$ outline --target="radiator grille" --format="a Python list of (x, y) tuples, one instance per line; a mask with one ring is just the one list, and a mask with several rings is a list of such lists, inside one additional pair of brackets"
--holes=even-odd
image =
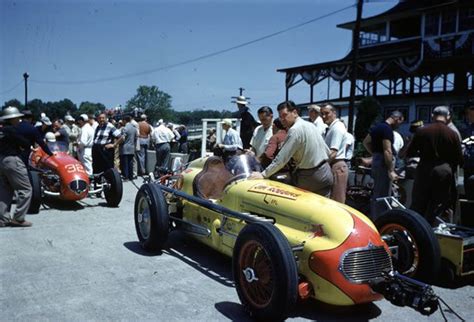
[(376, 247), (370, 246), (366, 248), (353, 249), (346, 252), (342, 257), (340, 268), (341, 271), (348, 280), (354, 283), (364, 283), (381, 277), (383, 272), (389, 272), (393, 270), (391, 259), (390, 255), (387, 252), (384, 247)]

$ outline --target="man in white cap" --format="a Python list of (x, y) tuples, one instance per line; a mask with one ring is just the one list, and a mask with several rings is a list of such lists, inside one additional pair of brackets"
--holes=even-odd
[[(9, 106), (3, 110), (0, 121), (4, 121), (8, 124), (0, 129), (0, 227), (12, 226), (25, 227), (29, 227), (33, 225), (24, 219), (29, 207), (32, 195), (32, 190), (26, 166), (21, 158), (21, 151), (30, 148), (30, 142), (22, 135), (18, 133), (17, 127), (20, 123), (20, 118), (23, 116), (16, 107)], [(15, 210), (13, 216), (11, 220), (8, 212), (15, 194), (17, 197)]]
[(94, 135), (94, 131), (92, 127), (88, 121), (88, 116), (85, 114), (81, 114), (78, 119), (78, 123), (81, 130), (80, 136), (77, 141), (77, 151), (79, 160), (84, 166), (88, 175), (92, 175), (93, 171), (92, 164), (92, 150)]
[(232, 128), (232, 119), (225, 119), (221, 122), (223, 130), (227, 132), (224, 137), (223, 143), (217, 145), (223, 152), (224, 159), (228, 159), (236, 153), (238, 149), (243, 149), (242, 141), (237, 131)]
[(252, 137), (253, 133), (255, 129), (259, 124), (252, 115), (249, 111), (248, 104), (249, 104), (245, 97), (246, 96), (237, 96), (236, 103), (239, 110), (238, 115), (241, 119), (240, 136), (244, 149), (250, 149), (250, 141)]
[(42, 138), (44, 138), (44, 137), (47, 132), (51, 132), (53, 130), (51, 129), (52, 123), (51, 121), (43, 112), (42, 115), (39, 121), (41, 125), (37, 126), (36, 127), (38, 131), (39, 131)]
[(65, 122), (64, 126), (68, 132), (69, 136), (69, 154), (75, 156), (77, 155), (77, 151), (75, 150), (75, 146), (78, 139), (80, 135), (80, 128), (75, 124), (75, 120), (71, 115), (67, 114), (65, 117)]
[(315, 104), (312, 104), (307, 107), (308, 111), (309, 121), (313, 123), (321, 134), (324, 137), (327, 126), (320, 115), (321, 111), (321, 107), (320, 106)]
[(164, 169), (169, 167), (171, 152), (170, 142), (174, 139), (174, 135), (172, 131), (166, 126), (164, 121), (161, 118), (158, 122), (158, 127), (155, 128), (151, 134), (151, 137), (155, 145), (156, 155), (156, 160), (155, 169), (158, 173)]

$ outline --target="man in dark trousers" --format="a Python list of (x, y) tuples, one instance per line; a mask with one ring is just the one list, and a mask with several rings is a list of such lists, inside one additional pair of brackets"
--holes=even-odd
[(238, 96), (236, 100), (237, 105), (239, 110), (238, 117), (241, 118), (240, 135), (243, 145), (243, 149), (250, 149), (250, 142), (253, 135), (254, 130), (259, 124), (254, 118), (250, 112), (249, 113), (248, 102), (244, 96)]
[(92, 149), (93, 169), (93, 173), (95, 174), (103, 172), (114, 167), (114, 150), (124, 139), (119, 130), (108, 121), (105, 113), (101, 113), (98, 117), (98, 125), (95, 131)]
[(394, 136), (393, 131), (399, 127), (403, 123), (404, 119), (403, 114), (399, 111), (393, 111), (385, 121), (374, 126), (364, 140), (363, 144), (366, 149), (372, 156), (371, 174), (374, 180), (374, 184), (371, 202), (371, 216), (372, 220), (376, 219), (386, 208), (382, 203), (377, 202), (377, 198), (389, 197), (392, 194), (391, 189), (392, 181), (396, 180), (397, 176), (394, 170), (394, 161), (393, 148)]
[[(18, 133), (17, 127), (20, 122), (20, 118), (23, 116), (16, 107), (11, 107), (4, 108), (0, 121), (4, 121), (6, 125), (0, 128), (0, 227), (12, 226), (21, 227), (29, 227), (33, 225), (24, 219), (29, 207), (32, 195), (32, 189), (28, 175), (27, 169), (21, 158), (21, 154), (22, 150), (30, 150), (30, 141)], [(11, 220), (8, 212), (15, 193), (17, 197), (16, 207)]]
[(460, 141), (456, 133), (447, 126), (449, 111), (445, 106), (438, 106), (433, 111), (432, 117), (433, 123), (424, 127), (419, 129), (415, 134), (407, 149), (406, 153), (408, 157), (415, 156), (418, 152), (420, 156), (420, 162), (416, 170), (415, 179), (412, 195), (412, 203), (411, 208), (425, 217), (432, 227), (435, 223), (436, 216), (443, 215), (449, 210), (452, 204), (454, 184), (454, 173), (458, 165), (462, 164), (463, 158)]

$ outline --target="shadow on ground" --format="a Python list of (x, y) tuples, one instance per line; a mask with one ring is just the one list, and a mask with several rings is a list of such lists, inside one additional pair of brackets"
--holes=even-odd
[[(294, 310), (290, 313), (290, 317), (299, 317), (316, 321), (368, 321), (377, 317), (383, 312), (379, 309), (374, 303), (349, 307), (342, 307), (330, 306), (311, 299), (306, 301), (298, 303)], [(228, 302), (220, 302), (215, 304), (215, 308), (228, 319), (234, 321), (253, 321), (249, 316), (240, 303)]]
[(166, 248), (162, 252), (148, 252), (141, 247), (138, 241), (132, 241), (124, 243), (125, 247), (136, 254), (144, 256), (158, 256), (164, 253), (177, 258), (203, 274), (226, 286), (233, 287), (234, 285), (232, 277), (231, 259), (199, 242), (179, 231), (175, 231), (170, 233)]

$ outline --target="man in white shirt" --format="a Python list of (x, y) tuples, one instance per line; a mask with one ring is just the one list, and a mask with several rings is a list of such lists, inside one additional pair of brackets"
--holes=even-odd
[(309, 121), (313, 123), (316, 127), (322, 136), (324, 137), (327, 126), (324, 122), (321, 116), (320, 117), (321, 110), (320, 106), (319, 106), (315, 104), (312, 104), (307, 107), (308, 111)]
[(345, 154), (345, 160), (348, 167), (349, 169), (350, 167), (351, 161), (353, 157), (354, 148), (355, 142), (354, 136), (349, 132), (347, 131), (344, 138)]
[(85, 113), (79, 116), (78, 121), (79, 126), (81, 129), (81, 133), (77, 141), (77, 149), (78, 157), (79, 161), (83, 164), (88, 175), (92, 175), (93, 171), (92, 164), (92, 150), (94, 135), (94, 131), (92, 127), (88, 121), (88, 117)]
[(174, 139), (174, 135), (172, 131), (167, 127), (161, 118), (158, 122), (158, 126), (152, 132), (151, 137), (155, 145), (156, 155), (156, 162), (155, 169), (158, 170), (161, 168), (167, 168), (169, 165), (171, 155), (170, 142)]
[(326, 131), (325, 141), (330, 151), (330, 155), (329, 160), (334, 178), (334, 184), (331, 193), (331, 199), (332, 199), (341, 203), (345, 203), (348, 177), (348, 168), (345, 159), (345, 155), (346, 151), (344, 142), (345, 140), (345, 135), (347, 131), (344, 124), (337, 118), (337, 113), (335, 107), (331, 104), (326, 104), (321, 110), (323, 120), (328, 127)]
[(282, 123), (288, 130), (288, 135), (279, 152), (268, 167), (262, 173), (254, 172), (251, 177), (254, 178), (269, 178), (281, 169), (293, 158), (296, 169), (292, 175), (293, 182), (297, 187), (314, 192), (323, 196), (329, 197), (333, 181), (333, 177), (329, 166), (327, 162), (329, 155), (329, 150), (315, 126), (299, 117), (297, 108), (294, 102), (289, 101), (278, 104), (279, 117)]
[(271, 108), (267, 106), (262, 106), (258, 111), (258, 117), (261, 123), (254, 131), (253, 135), (250, 141), (251, 149), (255, 154), (258, 159), (264, 153), (270, 139), (273, 134), (272, 128), (273, 118), (273, 112)]
[(232, 128), (232, 119), (225, 119), (221, 122), (223, 130), (226, 131), (223, 142), (217, 146), (223, 151), (223, 156), (225, 160), (231, 157), (236, 153), (238, 149), (243, 149), (243, 144), (240, 136), (238, 132)]

